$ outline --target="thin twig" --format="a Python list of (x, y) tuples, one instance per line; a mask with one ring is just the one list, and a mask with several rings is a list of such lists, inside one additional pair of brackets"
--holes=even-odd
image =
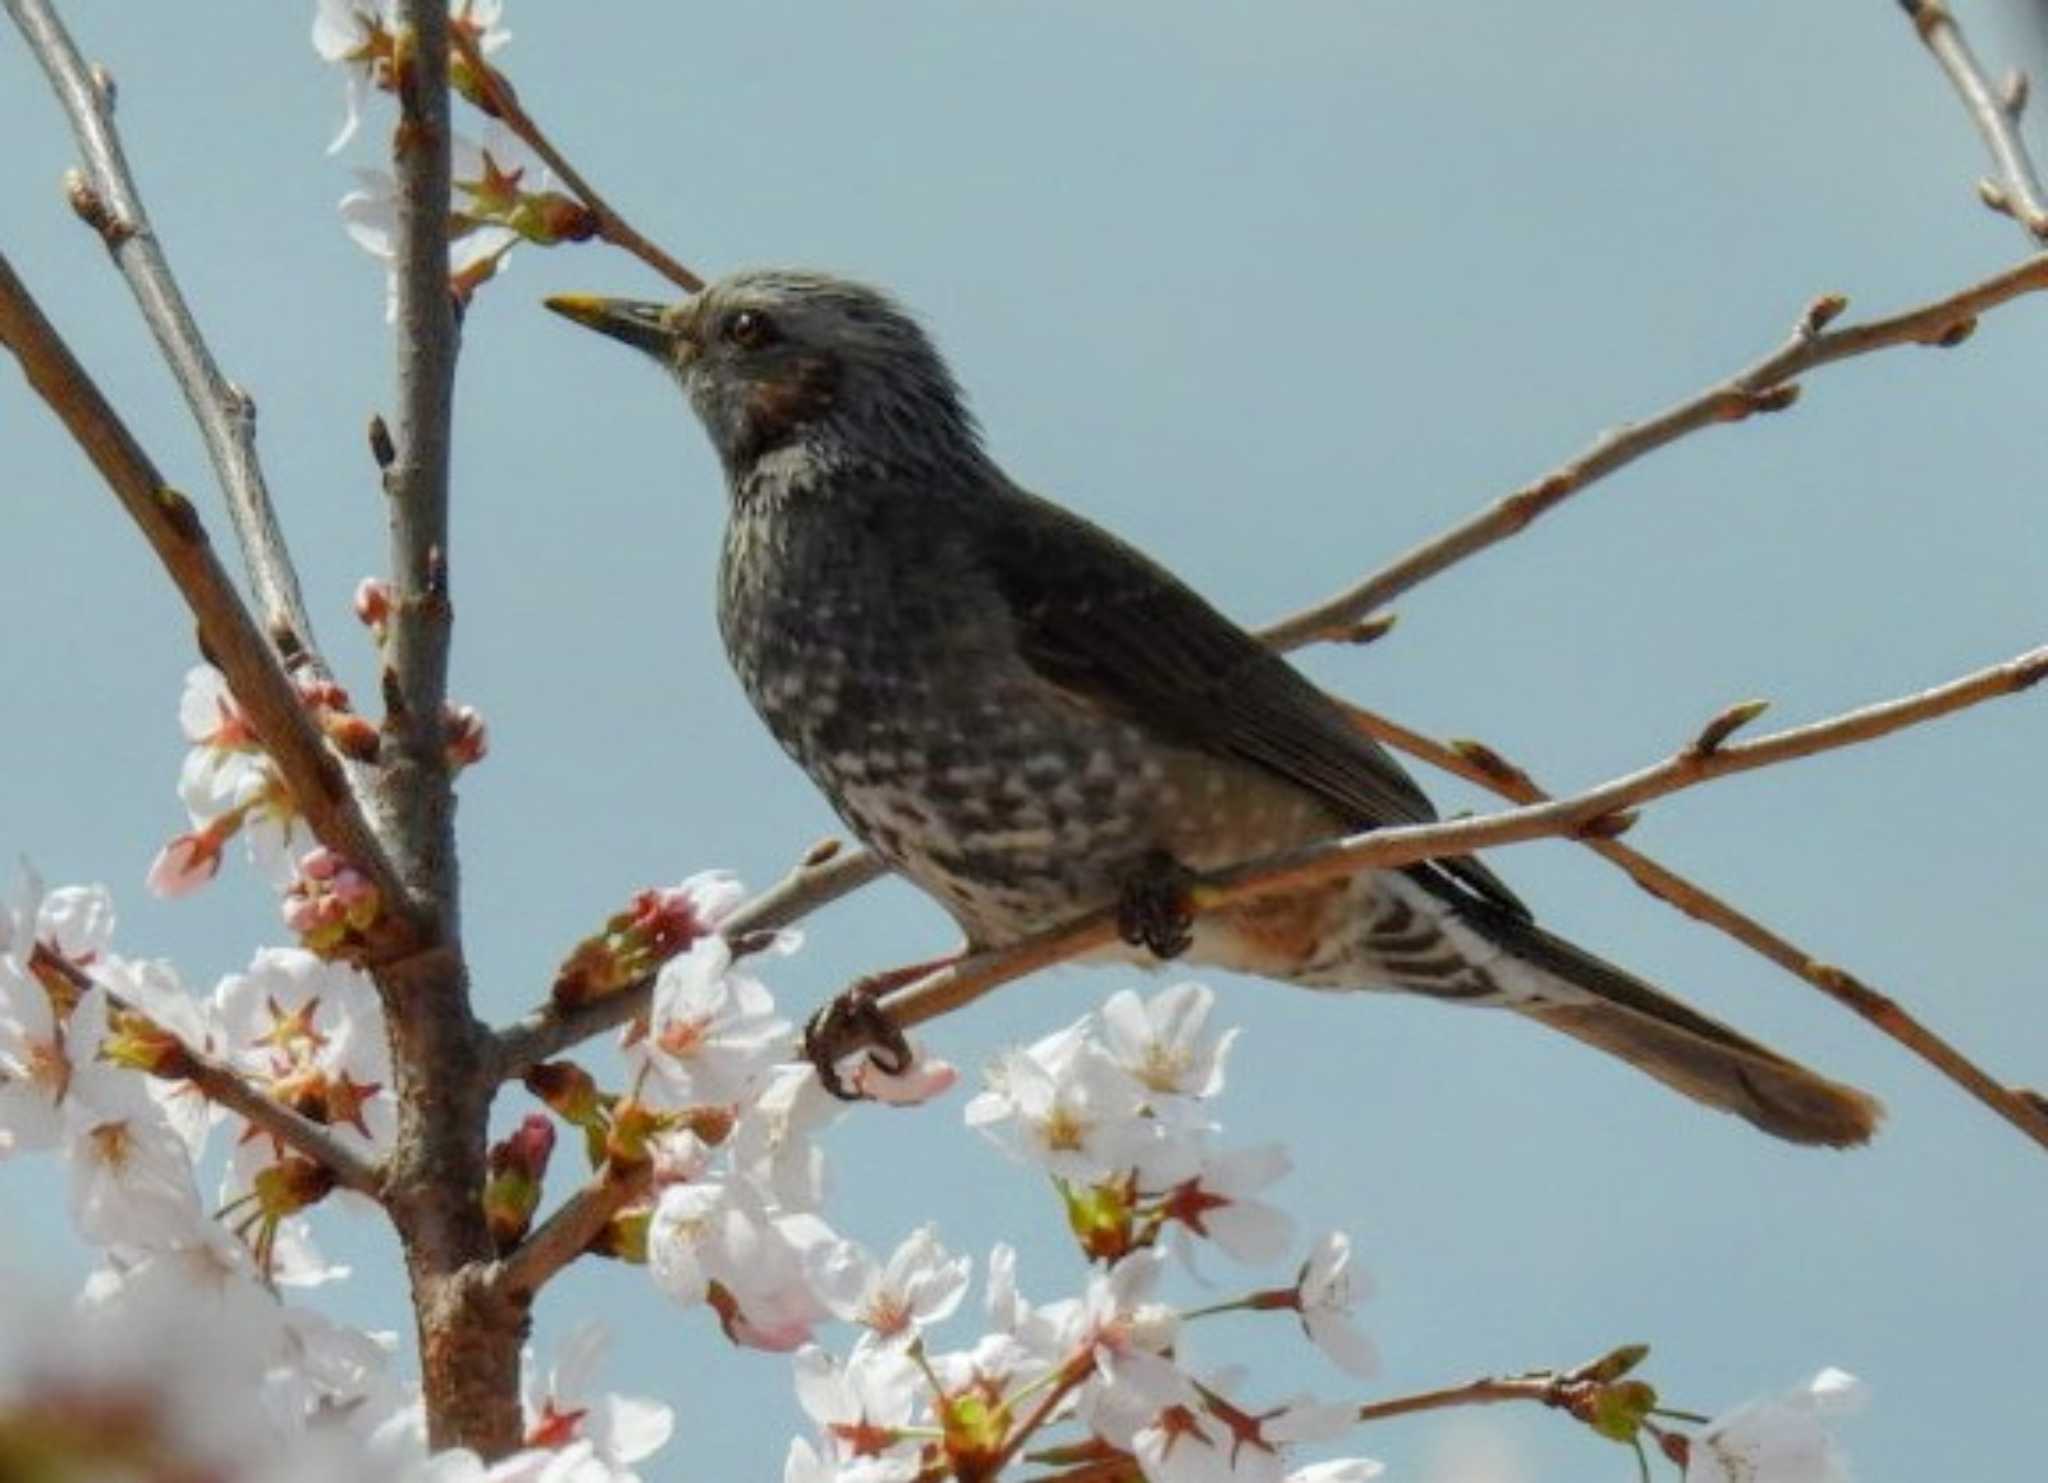
[(1793, 378), (1819, 366), (1897, 345), (1952, 346), (1968, 336), (1979, 314), (2024, 294), (2048, 288), (2048, 256), (2037, 256), (1961, 291), (1895, 315), (1837, 329), (1824, 328), (1847, 306), (1841, 296), (1826, 296), (1812, 303), (1783, 347), (1730, 378), (1649, 419), (1605, 432), (1575, 458), (1422, 544), (1337, 595), (1260, 630), (1260, 638), (1283, 651), (1332, 636), (1342, 636), (1361, 619), (1428, 578), (1518, 532), (1568, 498), (1646, 454), (1700, 429), (1789, 406), (1797, 391)]
[[(177, 1067), (175, 1079), (188, 1081), (208, 1099), (238, 1115), (292, 1149), (326, 1168), (339, 1184), (375, 1199), (381, 1198), (381, 1171), (337, 1138), (328, 1127), (315, 1122), (262, 1092), (232, 1067), (179, 1040), (169, 1062)], [(55, 972), (80, 995), (98, 984), (85, 967), (37, 943), (34, 952), (34, 967)], [(101, 985), (111, 1006), (123, 1010), (134, 1008), (123, 996)], [(177, 1039), (166, 1026), (157, 1029)]]
[[(2048, 677), (2048, 646), (1916, 695), (1880, 703), (1823, 721), (1701, 753), (1688, 747), (1666, 760), (1570, 797), (1490, 814), (1424, 825), (1392, 827), (1325, 841), (1200, 876), (1191, 889), (1191, 908), (1201, 912), (1350, 875), (1534, 839), (1596, 831), (1620, 810), (1724, 776), (1871, 740), (1998, 696), (2014, 693)], [(1112, 944), (1117, 937), (1113, 911), (1105, 908), (1058, 928), (962, 959), (886, 997), (880, 1007), (898, 1027), (912, 1026), (959, 1008), (1007, 981)]]
[(240, 1116), (289, 1147), (324, 1166), (342, 1186), (381, 1200), (382, 1174), (376, 1166), (363, 1159), (326, 1128), (261, 1092), (229, 1066), (187, 1048), (185, 1054), (186, 1078), (210, 1100)]
[(382, 845), (363, 816), (342, 771), (264, 635), (260, 632), (218, 559), (190, 502), (171, 488), (0, 255), (0, 338), (16, 355), (29, 382), (62, 421), (145, 535), (196, 620), (203, 651), (222, 671), (315, 836), (363, 870), (403, 920), (409, 898)]
[(2016, 220), (2035, 241), (2048, 243), (2048, 198), (2017, 125), (2025, 100), (2024, 82), (2000, 92), (1992, 86), (1970, 49), (1955, 18), (1943, 0), (1899, 0), (1922, 42), (1938, 62), (1962, 101), (1993, 160), (1998, 176), (1980, 182), (1979, 195), (1987, 206)]
[(129, 286), (193, 414), (220, 483), (265, 630), (289, 666), (303, 660), (325, 675), (299, 584), (256, 453), (254, 401), (222, 375), (188, 307), (134, 183), (115, 125), (111, 78), (87, 66), (48, 0), (4, 0), (6, 8), (44, 69), (69, 120), (85, 163), (85, 173), (72, 182), (73, 207), (96, 229)]
[(1059, 1377), (1035, 1403), (1031, 1411), (1017, 1420), (987, 1469), (985, 1476), (991, 1478), (998, 1476), (1030, 1438), (1040, 1430), (1077, 1387), (1093, 1376), (1094, 1370), (1091, 1354), (1085, 1349), (1076, 1359), (1070, 1360)]
[(1553, 1407), (1563, 1406), (1564, 1378), (1548, 1372), (1525, 1376), (1482, 1379), (1455, 1386), (1398, 1397), (1358, 1407), (1356, 1421), (1366, 1423), (1429, 1411), (1512, 1402), (1533, 1402)]
[[(1626, 872), (1642, 889), (1698, 921), (1715, 928), (1812, 985), (1915, 1054), (2044, 1148), (2048, 1148), (2048, 1114), (2019, 1092), (2000, 1083), (1894, 1001), (1843, 970), (1815, 959), (1785, 938), (1722, 899), (1615, 838), (1589, 834), (1578, 841)], [(1527, 773), (1492, 749), (1475, 743), (1443, 744), (1373, 712), (1349, 705), (1345, 708), (1359, 728), (1379, 740), (1523, 805), (1547, 802), (1551, 797)]]
[[(549, 1003), (499, 1032), (496, 1047), (497, 1078), (515, 1079), (535, 1064), (647, 1012), (654, 979), (651, 975), (617, 992), (561, 1012)], [(846, 851), (800, 863), (772, 888), (739, 907), (719, 928), (730, 940), (790, 925), (811, 911), (862, 887), (888, 872), (885, 863), (868, 851)]]
[(644, 1162), (619, 1169), (608, 1162), (589, 1182), (564, 1202), (514, 1250), (493, 1268), (489, 1280), (496, 1293), (517, 1303), (528, 1302), (552, 1276), (580, 1256), (614, 1216), (648, 1191), (652, 1166)]
[(566, 159), (519, 102), (513, 84), (486, 61), (472, 36), (459, 26), (451, 29), (452, 42), (488, 100), (487, 110), (533, 150), (596, 219), (601, 237), (635, 256), (689, 294), (703, 289), (704, 281), (631, 226)]

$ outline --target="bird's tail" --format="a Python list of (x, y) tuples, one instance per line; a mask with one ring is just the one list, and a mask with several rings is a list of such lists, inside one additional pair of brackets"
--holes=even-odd
[(1270, 959), (1244, 966), (1322, 988), (1400, 988), (1452, 1001), (1509, 1008), (1617, 1057), (1698, 1102), (1737, 1115), (1770, 1134), (1796, 1143), (1840, 1147), (1859, 1145), (1870, 1139), (1882, 1114), (1882, 1104), (1867, 1094), (1819, 1075), (1521, 917), (1424, 874), (1388, 872), (1354, 879), (1350, 920), (1365, 928), (1341, 949), (1282, 968)]
[(1529, 1017), (1620, 1058), (1694, 1100), (1736, 1114), (1766, 1132), (1796, 1143), (1843, 1148), (1863, 1144), (1873, 1135), (1883, 1110), (1877, 1099), (1857, 1089), (1823, 1077), (1607, 963), (1526, 922), (1513, 922), (1502, 934), (1502, 945), (1515, 960), (1573, 992), (1542, 996), (1510, 1006)]

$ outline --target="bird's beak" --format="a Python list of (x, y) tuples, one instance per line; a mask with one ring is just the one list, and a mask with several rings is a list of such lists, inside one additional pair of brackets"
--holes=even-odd
[(578, 323), (660, 358), (667, 358), (679, 337), (679, 330), (671, 321), (667, 307), (659, 304), (576, 294), (551, 296), (545, 300), (546, 307)]

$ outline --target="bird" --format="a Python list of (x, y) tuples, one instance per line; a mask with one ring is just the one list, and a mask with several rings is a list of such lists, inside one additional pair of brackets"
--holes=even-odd
[[(1869, 1140), (1883, 1111), (1869, 1094), (1819, 1075), (1536, 924), (1525, 904), (1477, 857), (1436, 858), (1188, 916), (1186, 884), (1194, 875), (1337, 835), (1437, 818), (1422, 788), (1325, 692), (1148, 555), (1072, 511), (1019, 487), (993, 460), (948, 364), (916, 320), (885, 292), (825, 272), (755, 268), (723, 278), (671, 305), (567, 293), (545, 301), (555, 312), (648, 354), (677, 380), (722, 463), (729, 508), (717, 578), (717, 620), (730, 663), (759, 717), (859, 839), (956, 919), (971, 950), (994, 948), (1101, 908), (1114, 908), (1128, 957), (1174, 957), (1319, 990), (1402, 990), (1460, 1006), (1500, 1006), (1611, 1054), (1686, 1096), (1796, 1144), (1849, 1147)], [(905, 1051), (884, 1024), (874, 1039)]]

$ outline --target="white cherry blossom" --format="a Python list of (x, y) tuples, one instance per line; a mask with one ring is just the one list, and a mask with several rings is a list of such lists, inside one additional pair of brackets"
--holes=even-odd
[[(188, 1145), (138, 1073), (100, 1061), (79, 1059), (64, 1106), (72, 1223), (87, 1240), (97, 1245), (142, 1248), (184, 1239), (203, 1222)], [(96, 1047), (104, 1031), (105, 996), (97, 989), (80, 1002), (69, 1031), (75, 1048)]]
[(1377, 1372), (1378, 1354), (1370, 1339), (1357, 1328), (1350, 1313), (1356, 1303), (1371, 1294), (1370, 1280), (1351, 1266), (1352, 1251), (1349, 1237), (1338, 1231), (1324, 1235), (1303, 1266), (1297, 1286), (1301, 1320), (1310, 1340), (1341, 1368), (1361, 1378)]
[(46, 989), (8, 957), (0, 957), (0, 1156), (52, 1147), (63, 1132), (61, 1109), (75, 1066)]
[(745, 1106), (727, 1145), (736, 1177), (752, 1186), (761, 1199), (785, 1211), (818, 1209), (827, 1193), (825, 1157), (816, 1136), (847, 1113), (849, 1104), (825, 1092), (810, 1065), (801, 1062), (776, 1064), (767, 1070), (752, 1101)]
[[(214, 1005), (229, 1061), (260, 1087), (328, 1125), (337, 1137), (374, 1159), (386, 1153), (395, 1134), (396, 1109), (381, 1005), (367, 976), (345, 964), (327, 962), (300, 948), (261, 948), (244, 973), (226, 975), (215, 988)], [(262, 1149), (272, 1148), (267, 1136), (258, 1137)]]
[(1167, 1208), (1174, 1221), (1171, 1233), (1177, 1252), (1192, 1260), (1192, 1235), (1209, 1239), (1235, 1260), (1253, 1266), (1281, 1261), (1293, 1243), (1293, 1219), (1277, 1207), (1257, 1198), (1256, 1194), (1292, 1170), (1292, 1160), (1281, 1145), (1269, 1144), (1247, 1149), (1207, 1154), (1197, 1174), (1168, 1195)]
[(759, 1090), (785, 1052), (791, 1026), (776, 1015), (773, 998), (761, 981), (734, 967), (730, 944), (721, 936), (711, 934), (663, 966), (656, 979), (646, 1032), (627, 1049), (630, 1066), (653, 1072), (646, 1089), (650, 1101), (677, 1105), (706, 1104), (721, 1107), (740, 1103)]
[[(212, 1057), (221, 1051), (225, 1041), (214, 1001), (190, 993), (172, 965), (165, 961), (139, 961), (110, 957), (94, 966), (93, 979), (176, 1039), (189, 1051)], [(221, 1118), (221, 1111), (189, 1080), (161, 1077), (143, 1077), (143, 1086), (163, 1109), (195, 1162), (203, 1155), (210, 1131)]]
[(989, 1088), (971, 1100), (964, 1112), (965, 1121), (1014, 1155), (1072, 1183), (1088, 1183), (1132, 1168), (1157, 1136), (1134, 1083), (1091, 1041), (1092, 1016), (1026, 1047), (1005, 1052), (988, 1072)]
[(522, 1404), (527, 1444), (559, 1450), (578, 1442), (588, 1443), (592, 1460), (602, 1466), (607, 1483), (629, 1483), (636, 1476), (630, 1468), (665, 1446), (674, 1431), (673, 1409), (649, 1398), (594, 1391), (595, 1378), (609, 1348), (610, 1338), (603, 1325), (592, 1320), (576, 1327), (560, 1342), (555, 1362), (543, 1377), (529, 1347), (523, 1354)]
[(745, 1186), (713, 1182), (670, 1186), (661, 1192), (648, 1231), (648, 1268), (657, 1286), (686, 1306), (705, 1301), (729, 1303), (720, 1316), (733, 1342), (773, 1351), (790, 1351), (807, 1342), (814, 1324), (829, 1315), (811, 1288), (807, 1273), (811, 1250), (837, 1239), (822, 1221), (803, 1213), (777, 1214)]
[(813, 1475), (865, 1483), (906, 1483), (918, 1474), (917, 1442), (900, 1438), (896, 1433), (915, 1422), (923, 1380), (901, 1350), (876, 1346), (857, 1352), (842, 1365), (818, 1346), (805, 1346), (792, 1358), (797, 1399), (825, 1442), (815, 1457), (841, 1470)]
[(1863, 1408), (1867, 1393), (1863, 1383), (1843, 1370), (1827, 1367), (1793, 1390), (1747, 1402), (1717, 1418), (1691, 1439), (1685, 1483), (1846, 1483), (1850, 1476), (1846, 1458), (1833, 1434), (1833, 1422)]
[(1236, 1027), (1214, 1034), (1207, 1027), (1216, 994), (1202, 984), (1188, 981), (1163, 990), (1144, 1001), (1132, 990), (1117, 991), (1102, 1006), (1103, 1043), (1113, 1060), (1151, 1093), (1196, 1099), (1214, 1096), (1223, 1089), (1225, 1059), (1239, 1032)]
[(949, 1257), (930, 1224), (915, 1230), (882, 1265), (858, 1243), (842, 1240), (818, 1249), (810, 1271), (813, 1288), (834, 1317), (862, 1325), (875, 1339), (906, 1339), (951, 1316), (961, 1303), (969, 1282), (971, 1259)]
[[(317, 0), (310, 38), (315, 50), (324, 60), (343, 69), (346, 82), (346, 110), (343, 125), (326, 150), (331, 155), (344, 147), (359, 129), (362, 101), (371, 89), (389, 86), (388, 70), (393, 46), (394, 15), (391, 0)], [(480, 49), (486, 56), (510, 40), (510, 33), (501, 26), (502, 0), (450, 0), (450, 16), (468, 25)]]

